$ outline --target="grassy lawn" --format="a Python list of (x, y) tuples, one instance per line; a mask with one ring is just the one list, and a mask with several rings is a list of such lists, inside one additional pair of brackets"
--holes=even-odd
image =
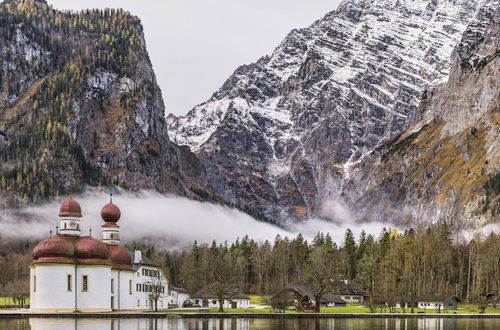
[(265, 300), (266, 301), (268, 297), (264, 296), (256, 295), (250, 295), (250, 304), (253, 305), (264, 305), (266, 304)]
[(345, 307), (321, 307), (321, 313), (370, 313), (370, 311), (368, 307), (362, 305), (354, 304), (347, 304), (347, 306)]
[[(0, 305), (15, 305), (12, 299), (7, 297), (0, 297)], [(27, 298), (26, 303), (27, 304), (29, 304), (29, 298)]]

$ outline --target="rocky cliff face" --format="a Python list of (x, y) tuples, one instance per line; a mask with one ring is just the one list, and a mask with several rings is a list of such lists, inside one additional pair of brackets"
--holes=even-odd
[(356, 205), (359, 217), (368, 220), (389, 220), (406, 223), (421, 223), (445, 221), (461, 227), (475, 227), (498, 221), (500, 217), (500, 27), (500, 7), (493, 2), (483, 6), (475, 19), (470, 24), (453, 54), (453, 65), (447, 82), (430, 89), (417, 112), (411, 128), (399, 137), (377, 149), (363, 162), (353, 170), (352, 177), (343, 187), (341, 195), (352, 205)]
[(469, 23), (486, 3), (495, 2), (486, 0), (399, 0), (347, 0), (336, 10), (306, 29), (292, 31), (271, 56), (264, 57), (253, 64), (240, 67), (208, 101), (196, 107), (184, 117), (169, 116), (168, 121), (171, 139), (181, 145), (187, 145), (194, 151), (206, 168), (208, 182), (227, 200), (259, 217), (274, 220), (289, 217), (307, 218), (313, 216), (336, 217), (328, 205), (330, 200), (342, 201), (341, 191), (351, 176), (352, 169), (357, 166), (380, 145), (395, 138), (408, 128), (422, 97), (432, 84), (448, 77), (451, 65), (451, 54)]
[(9, 204), (30, 200), (36, 201), (49, 196), (79, 191), (86, 185), (117, 185), (132, 190), (145, 188), (197, 198), (197, 193), (209, 199), (210, 192), (189, 177), (203, 176), (202, 168), (187, 148), (181, 148), (169, 141), (164, 116), (163, 102), (147, 52), (141, 24), (137, 18), (121, 10), (89, 11), (78, 13), (60, 12), (52, 9), (44, 1), (18, 0), (4, 2), (0, 7), (0, 185), (3, 193), (2, 203)]

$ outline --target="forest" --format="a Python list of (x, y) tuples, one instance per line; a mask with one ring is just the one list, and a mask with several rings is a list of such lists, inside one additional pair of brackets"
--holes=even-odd
[[(274, 241), (259, 242), (247, 237), (228, 243), (199, 244), (195, 242), (183, 250), (168, 250), (166, 246), (144, 245), (137, 241), (126, 244), (129, 249), (142, 248), (145, 255), (159, 262), (165, 269), (172, 284), (182, 287), (193, 293), (200, 289), (220, 286), (237, 288), (248, 294), (271, 295), (284, 288), (297, 283), (309, 283), (314, 290), (320, 290), (333, 281), (349, 279), (355, 281), (369, 291), (372, 303), (389, 304), (405, 303), (414, 304), (421, 295), (450, 294), (456, 295), (464, 302), (481, 304), (487, 294), (497, 293), (500, 286), (500, 235), (492, 233), (485, 236), (477, 234), (468, 240), (456, 236), (449, 225), (443, 224), (425, 228), (409, 229), (399, 233), (396, 229), (385, 229), (376, 237), (363, 233), (355, 238), (351, 230), (346, 230), (343, 242), (336, 244), (328, 233), (318, 233), (310, 243), (300, 235), (294, 238), (276, 236)], [(30, 256), (33, 244), (20, 241), (7, 243), (5, 239), (0, 244), (0, 296), (27, 296)]]

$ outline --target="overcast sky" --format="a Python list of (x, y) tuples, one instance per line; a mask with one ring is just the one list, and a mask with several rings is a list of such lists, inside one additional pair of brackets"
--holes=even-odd
[(336, 9), (341, 0), (139, 0), (48, 0), (56, 9), (71, 9), (121, 7), (140, 17), (144, 25), (148, 49), (163, 94), (167, 113), (184, 114), (197, 104), (207, 100), (238, 66), (254, 62), (263, 55), (270, 54), (291, 29), (308, 26), (331, 10)]

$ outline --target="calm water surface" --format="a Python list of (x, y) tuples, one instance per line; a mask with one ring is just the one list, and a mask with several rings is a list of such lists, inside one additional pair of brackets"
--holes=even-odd
[(411, 330), (415, 329), (436, 330), (458, 329), (462, 330), (491, 329), (500, 329), (500, 319), (243, 319), (239, 318), (227, 319), (206, 319), (192, 318), (188, 319), (178, 318), (156, 319), (64, 319), (31, 318), (29, 319), (0, 319), (0, 329), (19, 330), (129, 330), (227, 330), (265, 329), (274, 330), (288, 329), (297, 330), (339, 329), (360, 330)]

